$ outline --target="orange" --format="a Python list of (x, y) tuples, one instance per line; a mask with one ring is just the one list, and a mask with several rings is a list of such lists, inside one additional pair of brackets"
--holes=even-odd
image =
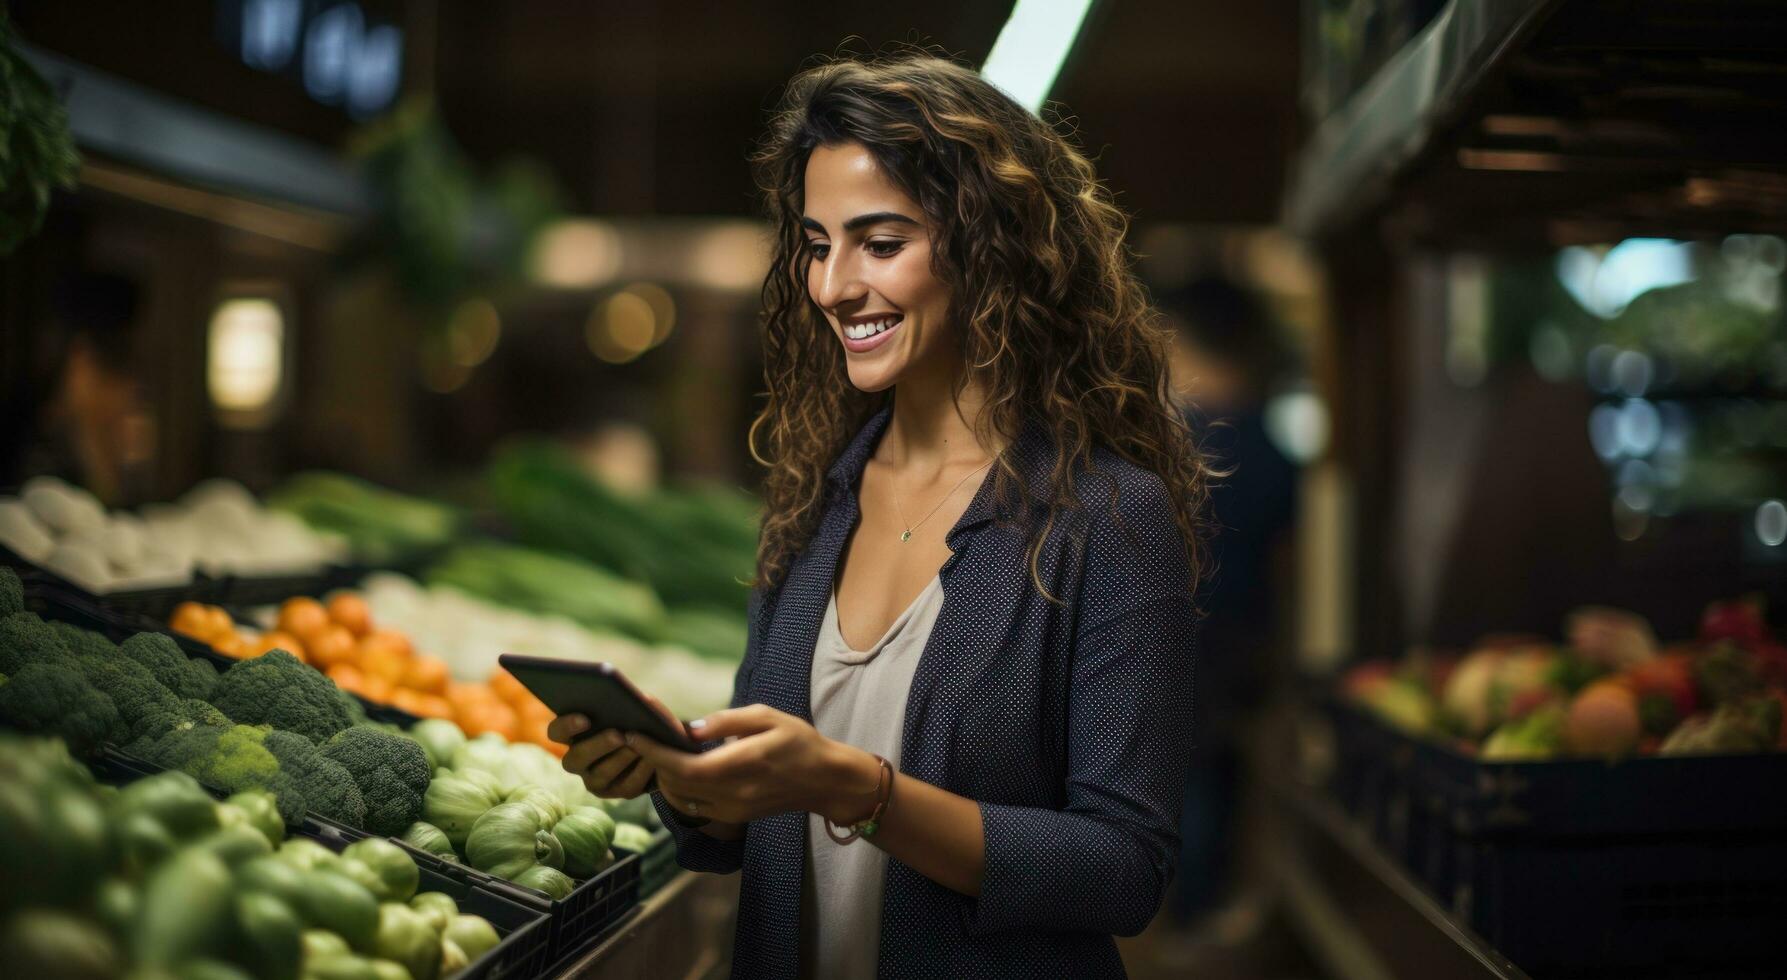
[(379, 642), (390, 644), (406, 658), (414, 654), (414, 650), (410, 638), (405, 634), (397, 630), (386, 628), (374, 628), (368, 633), (368, 638), (379, 637)]
[(363, 647), (359, 649), (358, 664), (369, 677), (377, 677), (394, 686), (404, 678), (409, 661), (388, 647)]
[(339, 664), (354, 662), (355, 646), (352, 637), (345, 628), (331, 625), (323, 628), (307, 639), (305, 643), (310, 662), (325, 670)]
[(211, 648), (216, 652), (235, 659), (245, 659), (258, 654), (242, 636), (232, 631), (228, 634), (220, 637), (213, 637), (210, 641)]
[(449, 702), (454, 705), (456, 711), (462, 711), (468, 708), (489, 705), (501, 706), (501, 702), (486, 684), (466, 683), (450, 681), (447, 688), (446, 696)]
[(311, 641), (314, 636), (330, 625), (328, 613), (320, 602), (310, 597), (293, 597), (280, 606), (277, 621), (277, 629), (292, 634), (307, 642)]
[(427, 655), (420, 655), (409, 661), (401, 682), (404, 686), (429, 695), (440, 695), (445, 693), (450, 678), (448, 668), (444, 661)]
[(365, 674), (363, 695), (369, 699), (381, 703), (389, 703), (396, 690), (395, 685), (384, 678), (371, 674)]
[(364, 674), (356, 667), (351, 664), (341, 663), (326, 669), (326, 675), (342, 689), (351, 693), (362, 693), (364, 689)]
[(170, 628), (176, 632), (197, 638), (205, 635), (209, 621), (204, 605), (191, 601), (183, 601), (175, 608), (169, 622)]
[(262, 634), (251, 646), (257, 655), (275, 649), (284, 650), (301, 661), (309, 663), (307, 652), (299, 640), (293, 635), (276, 629)]
[(365, 659), (376, 656), (387, 655), (401, 663), (409, 658), (408, 641), (392, 631), (386, 630), (374, 630), (358, 640), (357, 654), (360, 658)]
[(221, 607), (207, 605), (204, 609), (206, 632), (200, 635), (215, 640), (226, 639), (235, 635), (235, 622)]
[(469, 711), (463, 711), (457, 715), (458, 724), (468, 735), (475, 736), (490, 732), (494, 732), (512, 741), (516, 738), (517, 717), (512, 710), (500, 704), (478, 706)]
[(506, 703), (513, 707), (518, 707), (533, 697), (524, 685), (505, 669), (498, 667), (491, 672), (488, 681), (490, 688)]
[(364, 599), (352, 592), (337, 592), (329, 598), (327, 605), (328, 616), (336, 623), (346, 628), (356, 637), (364, 637), (372, 628), (370, 609)]
[(395, 707), (418, 717), (451, 719), (452, 708), (443, 697), (424, 693), (408, 688), (398, 688), (392, 693), (391, 704)]

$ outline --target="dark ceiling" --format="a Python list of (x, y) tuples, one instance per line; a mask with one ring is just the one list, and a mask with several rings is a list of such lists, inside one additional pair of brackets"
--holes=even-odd
[[(413, 86), (432, 84), (452, 132), (482, 162), (518, 152), (542, 160), (559, 176), (579, 209), (616, 214), (742, 214), (755, 207), (744, 158), (781, 86), (807, 59), (848, 46), (862, 52), (903, 40), (934, 44), (975, 64), (983, 60), (1010, 11), (1010, 1), (873, 3), (532, 0), (528, 2), (366, 0), (361, 6), (405, 26)], [(1246, 4), (1208, 0), (1098, 0), (1055, 91), (1125, 207), (1143, 221), (1273, 222), (1278, 212), (1284, 169), (1296, 139), (1297, 4), (1291, 0)], [(353, 128), (346, 116), (306, 100), (295, 81), (248, 70), (215, 35), (218, 1), (147, 5), (111, 0), (10, 0), (20, 34), (39, 45), (201, 105), (325, 143), (339, 144)]]

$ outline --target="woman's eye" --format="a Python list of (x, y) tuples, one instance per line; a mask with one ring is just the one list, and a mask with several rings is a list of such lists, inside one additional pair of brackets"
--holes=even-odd
[(822, 242), (808, 242), (806, 248), (810, 256), (816, 259), (823, 259), (829, 249), (829, 245)]
[(866, 246), (872, 255), (883, 258), (890, 257), (899, 251), (903, 243), (895, 241), (870, 241)]

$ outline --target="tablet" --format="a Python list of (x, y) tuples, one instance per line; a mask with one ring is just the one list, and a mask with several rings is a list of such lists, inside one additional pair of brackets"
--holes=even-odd
[(614, 665), (535, 657), (503, 653), (498, 659), (500, 664), (558, 715), (581, 714), (589, 718), (591, 726), (582, 737), (588, 737), (606, 729), (641, 733), (663, 744), (689, 752), (700, 752), (701, 748), (680, 724), (674, 727), (646, 701), (635, 686)]

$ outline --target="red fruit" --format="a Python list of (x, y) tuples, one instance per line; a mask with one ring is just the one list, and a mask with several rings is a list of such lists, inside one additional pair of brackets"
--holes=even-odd
[(1749, 596), (1744, 598), (1710, 603), (1704, 611), (1700, 627), (1701, 637), (1708, 640), (1731, 640), (1746, 645), (1768, 643), (1771, 639), (1764, 615), (1761, 596)]

